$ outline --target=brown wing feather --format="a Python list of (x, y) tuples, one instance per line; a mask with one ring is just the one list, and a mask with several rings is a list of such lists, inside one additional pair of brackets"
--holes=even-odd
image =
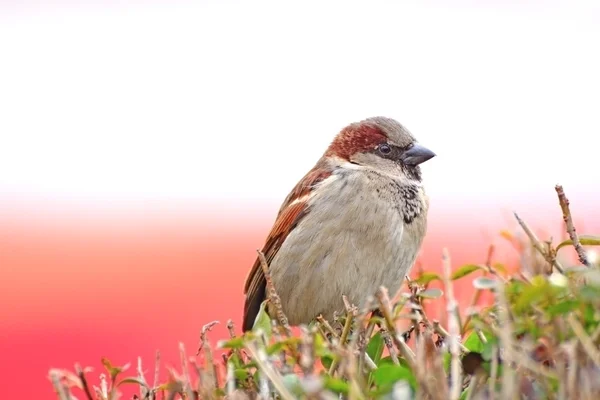
[[(285, 200), (279, 211), (277, 218), (264, 246), (262, 250), (269, 265), (281, 247), (290, 232), (301, 220), (306, 213), (308, 204), (304, 201), (297, 201), (310, 193), (316, 185), (331, 175), (331, 172), (320, 169), (316, 169), (318, 165), (306, 175), (295, 187)], [(246, 296), (244, 308), (243, 325), (243, 331), (251, 330), (262, 303), (266, 297), (266, 281), (258, 256), (246, 279), (244, 290)]]

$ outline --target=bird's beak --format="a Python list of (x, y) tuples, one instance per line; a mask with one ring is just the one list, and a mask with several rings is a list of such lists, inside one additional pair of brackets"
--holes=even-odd
[(406, 165), (411, 166), (416, 166), (430, 159), (436, 155), (436, 154), (427, 148), (417, 143), (415, 143), (411, 148), (404, 152), (400, 158), (402, 162)]

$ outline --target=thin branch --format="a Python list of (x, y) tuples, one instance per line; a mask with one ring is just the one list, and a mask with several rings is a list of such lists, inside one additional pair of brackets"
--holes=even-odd
[[(450, 336), (449, 332), (444, 329), (441, 325), (439, 321), (435, 320), (434, 320), (432, 324), (432, 328), (434, 332), (442, 337), (447, 340)], [(466, 353), (470, 352), (459, 340), (458, 345), (462, 352)]]
[(268, 293), (268, 297), (272, 305), (275, 309), (277, 319), (279, 323), (284, 329), (287, 335), (290, 336), (292, 335), (291, 329), (288, 320), (283, 311), (280, 297), (277, 293), (270, 276), (269, 267), (263, 252), (259, 250), (257, 250), (258, 255), (266, 282)]
[(544, 258), (548, 262), (556, 268), (559, 272), (564, 273), (564, 269), (562, 265), (549, 253), (545, 250), (542, 244), (533, 232), (525, 222), (520, 218), (515, 211), (514, 215), (517, 220), (519, 224), (523, 229), (529, 238), (534, 247)]
[(154, 399), (155, 396), (155, 391), (159, 384), (160, 368), (160, 362), (161, 358), (160, 351), (158, 350), (156, 351), (155, 360), (155, 367), (153, 384), (152, 389), (152, 393)]
[(293, 394), (288, 390), (283, 381), (281, 376), (271, 366), (267, 361), (267, 356), (265, 352), (257, 348), (254, 343), (247, 343), (246, 347), (251, 355), (254, 362), (255, 362), (259, 369), (268, 379), (273, 385), (280, 395), (281, 399), (288, 400), (294, 400), (295, 398)]
[(450, 399), (455, 400), (459, 399), (462, 389), (462, 371), (460, 363), (460, 326), (458, 304), (454, 296), (453, 288), (451, 280), (451, 265), (450, 256), (448, 250), (444, 248), (442, 257), (444, 272), (444, 279), (446, 294), (448, 300), (447, 305), (447, 311), (449, 315), (449, 336), (449, 349), (451, 356), (451, 374), (452, 382), (450, 390)]
[[(495, 290), (497, 306), (498, 308), (499, 336), (501, 344), (504, 346), (504, 351), (503, 358), (509, 362), (524, 362), (526, 358), (522, 357), (519, 361), (515, 355), (512, 335), (513, 331), (509, 313), (509, 307), (506, 300), (504, 292), (505, 288), (503, 284), (498, 284)], [(502, 385), (501, 399), (511, 399), (515, 392), (515, 371), (509, 365), (503, 370), (501, 386)]]
[(339, 335), (326, 319), (320, 314), (316, 318), (317, 321), (333, 338), (339, 339)]
[(88, 400), (94, 400), (94, 399), (90, 390), (89, 385), (85, 376), (85, 373), (83, 369), (77, 364), (75, 367), (75, 371), (79, 378), (81, 382), (82, 386), (82, 388)]
[(179, 345), (180, 361), (182, 370), (183, 384), (183, 391), (191, 399), (195, 398), (192, 391), (191, 380), (187, 363), (187, 357), (184, 344), (180, 341)]
[(567, 320), (573, 331), (576, 336), (589, 357), (596, 365), (598, 367), (600, 367), (600, 353), (590, 337), (586, 332), (584, 328), (581, 324), (572, 313), (567, 316)]
[(199, 355), (203, 348), (207, 340), (206, 339), (207, 333), (211, 331), (214, 326), (220, 323), (220, 322), (215, 320), (209, 323), (208, 323), (203, 326), (201, 331), (199, 343), (196, 355)]
[(415, 361), (415, 356), (411, 349), (401, 337), (397, 331), (394, 320), (392, 316), (392, 310), (387, 289), (381, 285), (376, 295), (383, 315), (390, 334), (394, 343), (411, 368), (414, 369)]
[[(343, 298), (346, 310), (346, 318), (345, 322), (340, 339), (339, 345), (342, 347), (344, 346), (346, 342), (351, 329), (355, 318), (357, 313), (357, 308), (349, 304), (345, 295)], [(331, 364), (329, 370), (329, 375), (333, 375), (337, 368), (338, 364), (337, 359), (334, 359)]]
[(584, 266), (590, 267), (590, 264), (587, 258), (587, 255), (580, 242), (573, 223), (571, 214), (569, 206), (569, 201), (565, 194), (562, 185), (556, 185), (555, 187), (558, 197), (560, 206), (562, 210), (563, 218), (566, 225), (566, 229), (572, 242), (575, 249), (578, 255), (579, 260)]
[(51, 369), (49, 374), (50, 376), (51, 381), (58, 396), (60, 400), (67, 400), (70, 398), (69, 397), (61, 381), (61, 377), (62, 375), (60, 371), (55, 369)]

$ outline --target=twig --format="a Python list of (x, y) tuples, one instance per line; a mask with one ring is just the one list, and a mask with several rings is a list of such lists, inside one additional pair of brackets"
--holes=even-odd
[(285, 385), (281, 377), (271, 366), (267, 361), (267, 356), (265, 352), (257, 348), (254, 343), (250, 342), (245, 345), (251, 355), (254, 362), (255, 362), (262, 374), (266, 376), (278, 392), (282, 399), (287, 400), (294, 400), (295, 398)]
[[(515, 350), (513, 344), (512, 335), (513, 329), (510, 321), (509, 310), (504, 293), (504, 285), (500, 283), (496, 286), (495, 292), (498, 309), (499, 337), (501, 342), (504, 347), (504, 353), (503, 358), (510, 363), (517, 362), (517, 358), (515, 355)], [(513, 398), (515, 391), (515, 373), (514, 369), (507, 365), (502, 374), (502, 393), (501, 398), (506, 399)], [(522, 363), (526, 360), (524, 356), (518, 361)]]
[(235, 377), (233, 364), (231, 362), (227, 362), (226, 388), (226, 392), (229, 398), (230, 398), (235, 390)]
[(517, 220), (519, 224), (523, 229), (529, 238), (534, 247), (544, 258), (548, 262), (556, 268), (559, 272), (564, 273), (564, 269), (562, 265), (558, 261), (558, 260), (545, 250), (543, 246), (539, 240), (533, 232), (525, 222), (520, 218), (515, 211), (514, 215)]
[(161, 357), (160, 352), (159, 350), (156, 351), (155, 362), (155, 367), (153, 385), (152, 390), (153, 398), (155, 398), (155, 391), (158, 385), (159, 385), (160, 365), (160, 361)]
[[(351, 306), (348, 302), (346, 296), (343, 296), (342, 295), (346, 310), (346, 318), (345, 322), (340, 339), (339, 344), (342, 348), (345, 344), (353, 324), (357, 311), (356, 307)], [(329, 375), (333, 375), (338, 365), (337, 359), (334, 359), (331, 364), (329, 371)]]
[[(434, 319), (432, 326), (434, 332), (446, 339), (450, 336), (449, 332), (447, 331), (441, 326), (439, 321), (435, 320)], [(459, 341), (458, 340), (458, 345), (462, 352), (466, 353), (471, 352)]]
[(359, 376), (357, 372), (357, 362), (356, 358), (352, 349), (346, 349), (347, 353), (344, 358), (345, 364), (345, 371), (349, 381), (349, 390), (348, 399), (351, 400), (366, 400), (366, 399), (361, 389), (364, 386), (359, 383)]
[(92, 395), (83, 369), (77, 364), (75, 366), (75, 371), (79, 378), (81, 382), (82, 386), (82, 388), (88, 400), (94, 400), (93, 396)]
[(560, 206), (562, 210), (563, 217), (564, 223), (565, 221), (567, 231), (575, 249), (578, 255), (579, 260), (584, 266), (590, 267), (590, 264), (587, 258), (586, 252), (582, 247), (577, 234), (573, 223), (571, 214), (569, 206), (569, 201), (565, 194), (562, 185), (556, 185), (555, 187), (558, 197)]
[(335, 330), (325, 318), (320, 314), (320, 315), (316, 317), (316, 319), (327, 332), (331, 334), (331, 336), (339, 340), (339, 336)]
[(490, 376), (488, 382), (489, 400), (495, 400), (496, 394), (496, 384), (499, 366), (498, 353), (499, 352), (498, 348), (495, 344), (492, 345), (491, 358), (491, 367)]
[(190, 399), (194, 399), (194, 395), (192, 391), (191, 380), (187, 363), (187, 358), (184, 344), (180, 341), (179, 346), (180, 360), (182, 369), (183, 381), (183, 390)]
[(598, 325), (594, 331), (591, 336), (592, 341), (595, 343), (597, 343), (600, 339), (600, 325)]
[(398, 333), (392, 315), (392, 311), (387, 289), (383, 286), (380, 287), (376, 294), (381, 310), (394, 343), (411, 368), (414, 369), (415, 361), (415, 356), (411, 349), (404, 341)]
[(573, 330), (574, 333), (585, 350), (590, 359), (595, 363), (597, 367), (600, 367), (600, 353), (594, 344), (592, 340), (583, 327), (573, 314), (569, 314), (567, 317), (567, 321)]
[[(377, 368), (377, 366), (367, 353), (366, 349), (368, 341), (371, 337), (374, 329), (375, 323), (368, 315), (371, 314), (372, 305), (374, 301), (373, 296), (368, 296), (366, 303), (359, 317), (355, 319), (355, 333), (351, 340), (351, 347), (357, 346), (359, 354), (358, 365), (358, 371), (362, 372), (365, 362), (368, 369), (373, 370)], [(369, 321), (365, 328), (365, 323), (368, 319)]]
[[(140, 396), (142, 399), (146, 399), (150, 397), (150, 392), (151, 388), (149, 388), (145, 378), (145, 375), (142, 366), (142, 357), (138, 356), (137, 369), (137, 373), (139, 381), (143, 384), (140, 385)], [(91, 396), (89, 399), (92, 400)]]
[[(498, 273), (492, 266), (492, 260), (495, 250), (495, 246), (492, 244), (489, 245), (485, 264), (486, 268), (483, 272), (483, 276), (486, 276), (488, 272), (493, 274), (498, 277), (506, 281), (503, 277), (501, 277)], [(476, 288), (472, 296), (470, 304), (468, 309), (472, 309), (476, 307), (479, 301), (482, 294), (481, 290)], [(468, 313), (461, 327), (461, 336), (465, 331), (473, 316), (473, 313)]]
[(233, 322), (230, 318), (227, 322), (227, 325), (226, 325), (231, 339), (236, 337), (235, 331), (235, 327)]
[(315, 356), (314, 351), (314, 331), (309, 331), (306, 327), (302, 327), (301, 332), (300, 357), (299, 364), (302, 369), (305, 376), (312, 375), (314, 371), (314, 360)]
[(450, 399), (454, 400), (458, 400), (461, 394), (462, 388), (462, 374), (460, 362), (460, 324), (458, 316), (458, 305), (453, 293), (453, 287), (451, 281), (451, 265), (450, 256), (448, 250), (444, 247), (442, 259), (444, 270), (444, 280), (448, 302), (447, 303), (447, 309), (449, 316), (449, 337), (449, 350), (452, 357), (451, 362), (451, 374), (452, 382), (450, 390)]
[(400, 364), (398, 357), (397, 351), (392, 340), (390, 332), (386, 329), (382, 327), (381, 329), (380, 327), (381, 336), (387, 348), (393, 363), (396, 365)]
[(206, 337), (207, 333), (211, 331), (213, 327), (219, 323), (219, 321), (213, 321), (207, 324), (206, 324), (202, 327), (198, 348), (196, 355), (199, 355), (203, 348), (206, 342)]
[(268, 297), (271, 303), (275, 309), (278, 322), (284, 329), (287, 335), (290, 336), (292, 335), (291, 329), (288, 320), (283, 311), (280, 297), (277, 293), (270, 276), (269, 267), (263, 252), (259, 250), (257, 250), (258, 255), (261, 265), (266, 282), (268, 293)]
[(205, 324), (202, 328), (200, 335), (200, 341), (196, 355), (197, 357), (204, 348), (206, 371), (202, 371), (201, 378), (202, 392), (203, 390), (205, 395), (214, 397), (213, 394), (214, 389), (218, 389), (218, 377), (212, 351), (209, 340), (207, 338), (207, 333), (211, 331), (213, 327), (219, 323), (219, 321), (212, 321), (212, 322)]
[(100, 375), (100, 385), (99, 392), (103, 399), (108, 399), (109, 397), (108, 387), (109, 387), (106, 377), (107, 376), (103, 373), (101, 374)]
[(59, 370), (52, 369), (49, 374), (50, 376), (51, 381), (58, 396), (60, 400), (67, 400), (70, 398), (65, 390), (65, 388), (61, 382), (61, 378), (62, 374)]

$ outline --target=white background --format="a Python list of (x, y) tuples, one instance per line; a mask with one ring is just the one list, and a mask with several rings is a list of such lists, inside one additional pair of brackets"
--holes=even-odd
[(46, 196), (54, 198), (97, 202), (145, 199), (228, 199), (281, 200), (300, 177), (313, 165), (337, 131), (349, 122), (374, 115), (395, 116), (439, 156), (423, 166), (429, 192), (438, 196), (477, 196), (498, 203), (522, 193), (550, 192), (557, 181), (571, 190), (594, 192), (599, 185), (600, 83), (600, 17), (598, 1), (531, 2), (401, 1), (271, 3), (267, 2), (190, 2), (70, 3), (0, 2), (0, 191), (4, 198)]

